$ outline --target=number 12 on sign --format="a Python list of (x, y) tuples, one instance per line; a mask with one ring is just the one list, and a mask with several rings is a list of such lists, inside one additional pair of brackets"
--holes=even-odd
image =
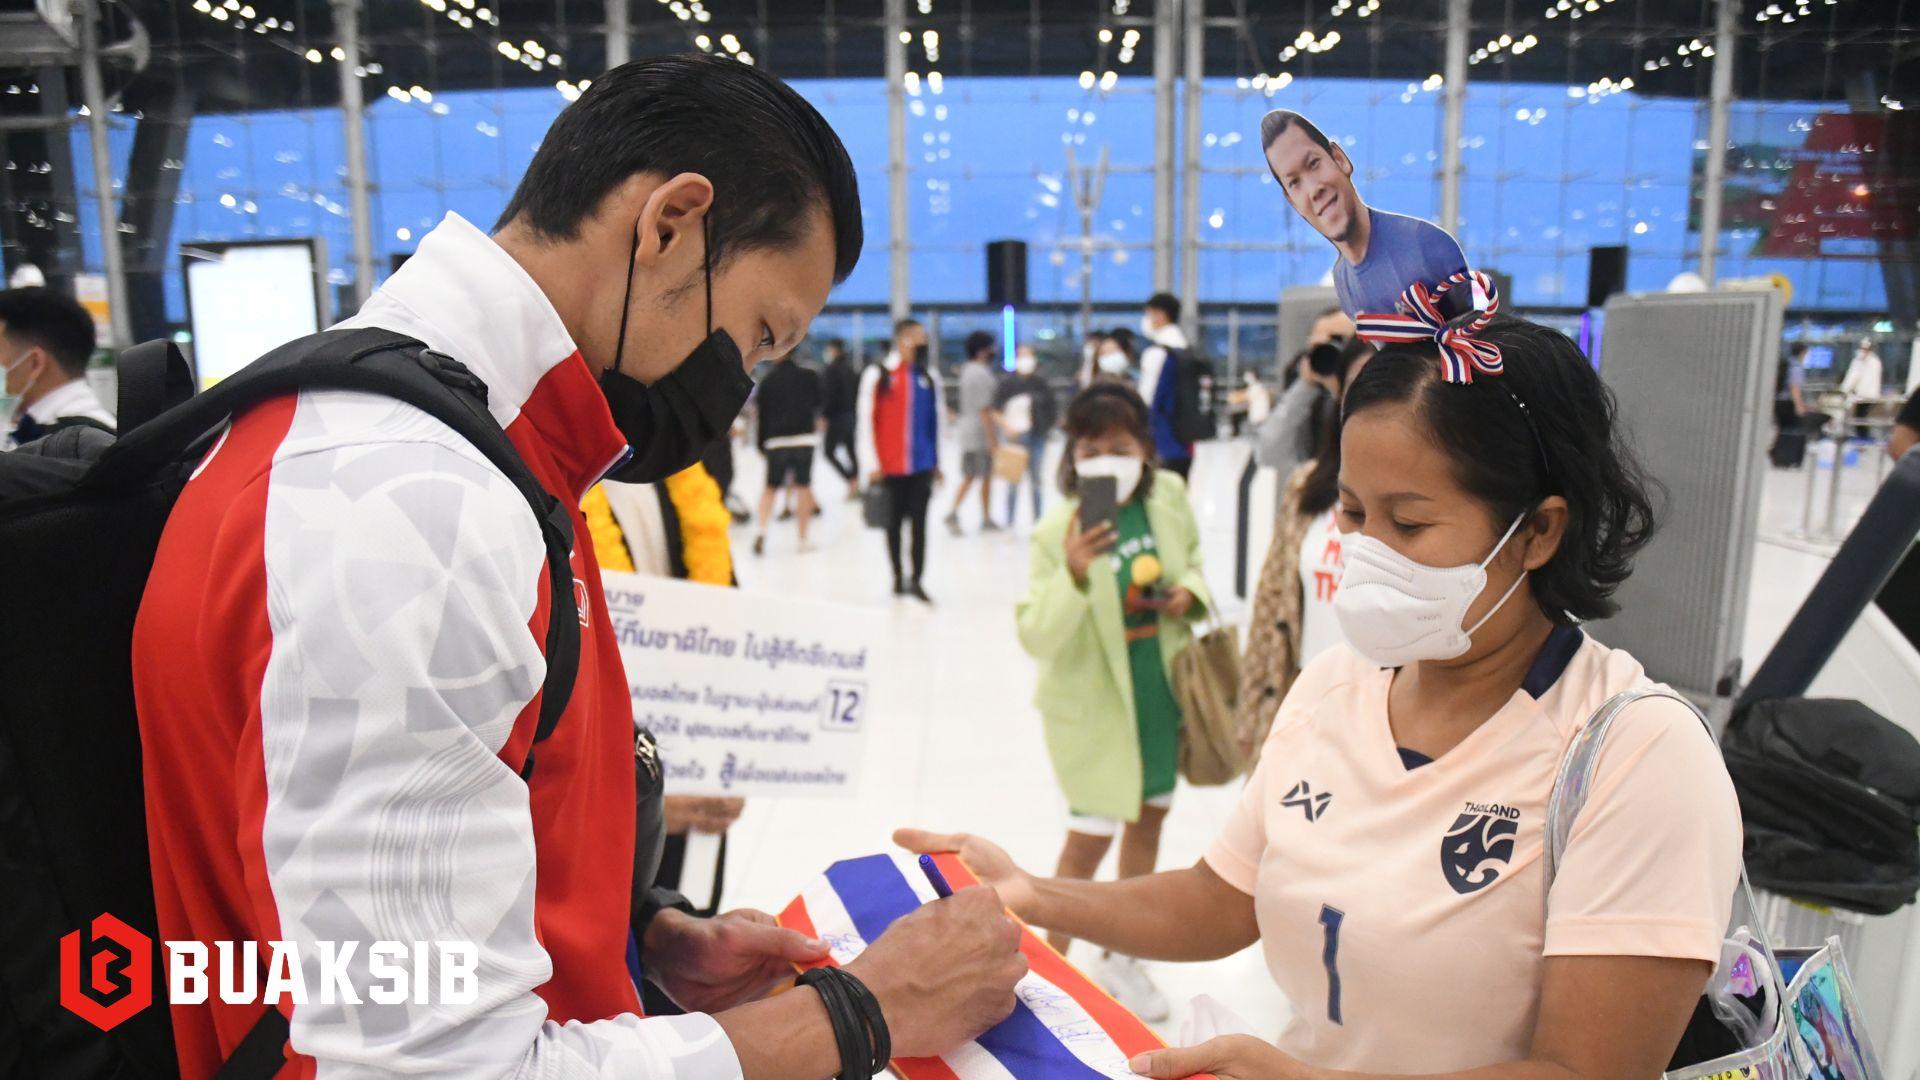
[(1338, 964), (1339, 936), (1344, 917), (1342, 911), (1323, 904), (1318, 921), (1324, 930), (1323, 962), (1326, 968), (1328, 984), (1328, 1016), (1332, 1023), (1343, 1024), (1341, 1004), (1341, 986)]

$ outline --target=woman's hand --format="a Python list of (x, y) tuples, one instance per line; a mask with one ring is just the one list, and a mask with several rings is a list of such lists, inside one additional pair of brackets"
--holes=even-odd
[(1265, 1041), (1248, 1035), (1232, 1035), (1217, 1038), (1196, 1046), (1155, 1051), (1136, 1056), (1128, 1064), (1135, 1073), (1161, 1080), (1175, 1080), (1201, 1074), (1211, 1074), (1219, 1080), (1313, 1080), (1315, 1073)]
[(1067, 566), (1076, 584), (1084, 588), (1087, 583), (1087, 574), (1093, 559), (1111, 549), (1116, 541), (1115, 531), (1111, 523), (1103, 522), (1090, 531), (1082, 531), (1077, 512), (1070, 521), (1068, 531), (1063, 546)]
[(1166, 592), (1164, 596), (1156, 605), (1162, 615), (1175, 619), (1184, 619), (1192, 609), (1196, 601), (1194, 594), (1185, 587), (1176, 586)]
[(1038, 895), (1035, 879), (1016, 865), (1003, 849), (989, 841), (967, 834), (938, 834), (916, 829), (899, 829), (893, 835), (894, 842), (910, 851), (921, 854), (955, 852), (980, 882), (994, 889), (1003, 905), (1024, 921), (1038, 924)]

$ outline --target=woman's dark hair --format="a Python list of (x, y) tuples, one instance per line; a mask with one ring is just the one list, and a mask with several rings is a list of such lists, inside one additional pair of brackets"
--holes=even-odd
[(858, 261), (864, 239), (856, 176), (843, 143), (817, 110), (792, 88), (758, 68), (718, 56), (683, 54), (636, 60), (595, 77), (586, 91), (556, 117), (501, 216), (500, 225), (520, 219), (538, 235), (570, 240), (613, 189), (637, 173), (698, 173), (710, 181), (716, 191), (709, 239), (714, 267), (738, 251), (781, 247), (795, 242), (810, 210), (819, 205), (829, 213), (834, 243), (834, 282), (844, 282)]
[(1300, 492), (1298, 509), (1303, 516), (1312, 517), (1328, 511), (1337, 500), (1342, 425), (1338, 415), (1340, 404), (1346, 392), (1346, 373), (1356, 361), (1373, 352), (1373, 345), (1356, 336), (1338, 346), (1340, 361), (1332, 375), (1339, 384), (1333, 400), (1333, 420), (1322, 427), (1318, 448), (1312, 469)]
[(1121, 431), (1131, 434), (1146, 452), (1138, 493), (1142, 497), (1150, 493), (1157, 464), (1147, 405), (1135, 390), (1120, 382), (1099, 382), (1081, 391), (1068, 405), (1062, 426), (1067, 438), (1059, 473), (1059, 487), (1066, 496), (1076, 495), (1078, 478), (1074, 462), (1076, 446), (1082, 440)]
[(1618, 610), (1611, 595), (1629, 575), (1633, 558), (1655, 533), (1657, 484), (1644, 473), (1619, 428), (1614, 397), (1573, 342), (1553, 329), (1502, 315), (1477, 336), (1502, 348), (1504, 374), (1480, 375), (1467, 385), (1444, 384), (1434, 347), (1391, 346), (1370, 360), (1345, 393), (1343, 422), (1372, 407), (1411, 404), (1433, 446), (1449, 460), (1461, 485), (1484, 505), (1499, 530), (1550, 495), (1561, 495), (1569, 506), (1566, 530), (1556, 554), (1531, 576), (1531, 593), (1543, 612), (1556, 623), (1603, 618)]
[(976, 330), (968, 334), (964, 342), (965, 359), (971, 360), (983, 353), (991, 351), (996, 343), (993, 335), (982, 330)]

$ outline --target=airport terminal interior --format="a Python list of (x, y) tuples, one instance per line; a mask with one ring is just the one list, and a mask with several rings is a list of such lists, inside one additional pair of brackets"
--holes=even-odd
[[(1463, 652), (1369, 651), (1362, 630), (1401, 609), (1341, 604), (1361, 547), (1347, 387), (1369, 384), (1363, 359), (1415, 348), (1440, 359), (1431, 394), (1485, 392), (1520, 439), (1504, 469), (1545, 462), (1550, 493), (1587, 443), (1541, 423), (1612, 431), (1650, 477), (1660, 527), (1600, 615), (1547, 611), (1540, 630), (1621, 650), (1698, 708), (1726, 749), (1755, 899), (1725, 929), (1760, 928), (1787, 965), (1774, 990), (1774, 1054), (1671, 1075), (1920, 1080), (1920, 453), (1920, 203), (1920, 6), (1888, 0), (0, 0), (0, 328), (10, 457), (61, 426), (41, 377), (75, 376), (124, 443), (137, 343), (170, 343), (204, 395), (283, 343), (467, 287), (458, 252), (486, 246), (563, 109), (623, 89), (607, 71), (688, 54), (773, 75), (827, 122), (850, 158), (864, 246), (806, 324), (768, 327), (752, 399), (675, 469), (594, 485), (572, 529), (606, 583), (574, 581), (583, 637), (618, 645), (636, 713), (664, 764), (670, 870), (693, 905), (824, 918), (814, 881), (861, 918), (831, 864), (900, 849), (899, 828), (985, 836), (1035, 875), (1094, 857), (1097, 880), (1138, 872), (1141, 823), (1165, 817), (1152, 865), (1232, 881), (1222, 847), (1252, 812), (1331, 830), (1359, 793), (1317, 803), (1293, 762), (1340, 756), (1339, 736), (1303, 751), (1250, 698), (1265, 666), (1312, 690), (1340, 663), (1407, 672)], [(1205, 962), (1137, 961), (1084, 939), (1066, 947), (1073, 975), (1168, 1047), (1241, 1030), (1313, 1066), (1415, 1076), (1471, 1059), (1362, 1031), (1376, 1002), (1353, 969), (1342, 1023), (1339, 910), (1278, 937), (1248, 870), (1260, 942)], [(1397, 896), (1387, 869), (1374, 902), (1439, 911), (1540, 854), (1545, 785), (1518, 811), (1472, 802), (1418, 850), (1453, 877), (1439, 900)], [(1521, 401), (1534, 356), (1506, 316), (1550, 330), (1577, 386), (1604, 385), (1614, 411)], [(96, 332), (84, 369), (60, 366), (12, 294), (36, 289), (80, 303)], [(930, 1066), (895, 1060), (905, 1078), (1131, 1074), (1080, 1053), (1089, 1074), (1015, 1065), (990, 1033)], [(1497, 560), (1436, 569), (1384, 534), (1367, 587), (1465, 574), (1498, 598)], [(1060, 599), (1089, 589), (1073, 548), (1100, 493), (1121, 546), (1084, 564), (1121, 607)], [(447, 309), (491, 336), (484, 350), (544, 347), (556, 329), (501, 336), (485, 295), (459, 295)], [(1412, 950), (1395, 1002), (1478, 993)], [(1150, 777), (1113, 811), (1084, 794), (1111, 758)], [(754, 662), (689, 642), (694, 633), (793, 646)], [(1391, 729), (1410, 777), (1464, 761), (1409, 749), (1398, 704)], [(1399, 950), (1346, 917), (1350, 965)], [(560, 364), (599, 372), (611, 324)], [(1189, 759), (1212, 732), (1233, 764), (1218, 776)], [(1706, 850), (1651, 838), (1640, 868)], [(155, 745), (138, 651), (132, 668), (150, 766)], [(1078, 668), (1039, 625), (1073, 619)], [(193, 1076), (192, 1041), (176, 1004), (177, 1071)], [(24, 725), (19, 712), (0, 723), (1, 776)], [(1443, 462), (1481, 452), (1466, 439), (1422, 444)], [(1270, 840), (1258, 888), (1293, 873)], [(0, 467), (0, 538), (21, 498)], [(48, 571), (0, 554), (0, 582)], [(1728, 944), (1709, 986), (1752, 958)], [(1324, 1076), (1240, 1066), (1218, 1076)], [(542, 878), (556, 854), (535, 824)], [(167, 813), (148, 770), (147, 814)]]

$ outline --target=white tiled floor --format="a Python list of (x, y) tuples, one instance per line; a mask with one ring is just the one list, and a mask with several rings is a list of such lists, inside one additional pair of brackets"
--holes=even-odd
[[(727, 902), (778, 910), (806, 879), (836, 859), (885, 849), (891, 829), (906, 824), (976, 832), (1001, 842), (1030, 870), (1050, 868), (1062, 839), (1065, 808), (1052, 779), (1031, 698), (1035, 669), (1015, 640), (1012, 611), (1025, 579), (1027, 508), (1011, 533), (980, 535), (975, 500), (962, 512), (968, 535), (953, 539), (940, 524), (952, 499), (952, 484), (936, 493), (926, 586), (937, 604), (933, 609), (892, 598), (883, 537), (862, 527), (857, 507), (822, 461), (815, 469), (825, 517), (815, 524), (818, 552), (801, 555), (791, 525), (774, 525), (764, 557), (748, 554), (751, 528), (735, 530), (738, 572), (743, 588), (862, 604), (887, 623), (892, 644), (879, 692), (867, 787), (854, 802), (752, 803), (732, 835)], [(1785, 535), (1799, 523), (1805, 474), (1774, 470), (1768, 475), (1747, 636), (1747, 668), (1758, 662), (1824, 567), (1824, 554)], [(1262, 1027), (1278, 1032), (1288, 1008), (1268, 977), (1256, 948), (1215, 964), (1149, 966), (1177, 1010), (1166, 1032), (1175, 1034), (1192, 994), (1208, 992)], [(1161, 865), (1184, 865), (1196, 859), (1235, 799), (1236, 790), (1181, 788), (1166, 826)], [(757, 500), (762, 469), (758, 454), (742, 450), (734, 490), (749, 501)], [(1856, 469), (1846, 488), (1854, 514), (1870, 479)]]

